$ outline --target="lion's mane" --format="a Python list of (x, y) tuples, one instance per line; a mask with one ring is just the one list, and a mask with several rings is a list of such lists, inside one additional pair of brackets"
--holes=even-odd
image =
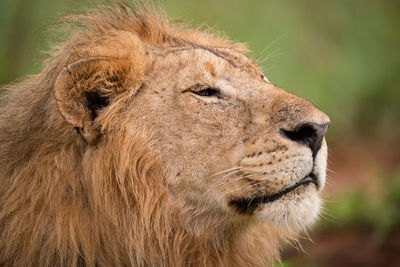
[[(140, 11), (124, 5), (110, 5), (92, 13), (67, 19), (75, 21), (72, 36), (68, 42), (60, 45), (41, 73), (23, 82), (3, 87), (6, 92), (1, 100), (0, 121), (0, 266), (224, 266), (260, 266), (267, 263), (266, 257), (274, 258), (277, 254), (278, 234), (266, 225), (256, 225), (250, 228), (234, 225), (227, 229), (217, 224), (200, 235), (193, 234), (184, 224), (170, 201), (163, 182), (163, 167), (148, 145), (153, 138), (152, 133), (143, 133), (139, 127), (132, 130), (139, 132), (136, 139), (128, 139), (121, 128), (113, 128), (105, 141), (89, 146), (65, 120), (59, 112), (53, 90), (56, 79), (64, 67), (71, 63), (95, 53), (114, 58), (126, 53), (124, 31), (134, 32), (145, 45), (178, 45), (183, 39), (199, 45), (218, 44), (244, 49), (240, 46), (202, 31), (188, 29), (184, 26), (168, 24), (167, 20), (142, 7)], [(124, 111), (124, 102), (122, 101), (104, 115), (105, 120), (118, 120), (118, 114)], [(112, 49), (101, 46), (109, 40), (115, 43)]]

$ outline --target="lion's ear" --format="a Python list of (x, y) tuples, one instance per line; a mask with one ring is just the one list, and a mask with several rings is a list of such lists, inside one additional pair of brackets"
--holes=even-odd
[(83, 59), (69, 65), (61, 71), (54, 85), (54, 91), (57, 104), (60, 112), (67, 122), (73, 126), (83, 137), (89, 144), (95, 143), (100, 134), (100, 130), (96, 126), (95, 121), (102, 109), (109, 105), (113, 98), (126, 90), (133, 91), (130, 93), (135, 93), (141, 84), (143, 72), (138, 68), (133, 68), (129, 59), (119, 59), (100, 57), (91, 57), (93, 58)]

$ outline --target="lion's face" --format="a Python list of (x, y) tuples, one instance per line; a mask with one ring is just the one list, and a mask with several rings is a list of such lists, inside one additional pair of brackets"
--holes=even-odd
[(129, 117), (138, 119), (130, 120), (135, 124), (140, 123), (150, 135), (152, 147), (158, 154), (165, 168), (165, 179), (172, 201), (183, 210), (190, 211), (188, 215), (207, 218), (228, 218), (232, 220), (253, 219), (264, 222), (272, 223), (276, 226), (299, 230), (313, 222), (317, 216), (320, 206), (319, 192), (324, 188), (327, 152), (324, 136), (329, 124), (329, 118), (309, 102), (288, 93), (270, 83), (256, 64), (238, 52), (224, 48), (191, 47), (151, 52), (152, 65), (148, 69), (143, 87), (132, 101)]

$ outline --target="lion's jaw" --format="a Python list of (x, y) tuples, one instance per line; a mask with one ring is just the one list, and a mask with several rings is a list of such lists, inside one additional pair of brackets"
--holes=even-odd
[[(140, 112), (137, 107), (141, 104), (143, 113), (131, 117), (144, 119), (139, 124), (151, 126), (145, 130), (157, 138), (152, 139), (153, 150), (157, 152), (166, 171), (166, 183), (173, 205), (182, 212), (183, 221), (196, 225), (196, 229), (209, 229), (209, 224), (255, 220), (288, 230), (299, 231), (312, 224), (317, 217), (321, 204), (319, 193), (324, 186), (327, 148), (322, 134), (318, 149), (313, 150), (301, 140), (293, 140), (285, 135), (285, 131), (291, 131), (303, 123), (311, 125), (322, 125), (330, 123), (328, 117), (307, 101), (287, 93), (267, 81), (257, 65), (241, 54), (233, 50), (213, 48), (189, 48), (164, 55), (154, 55), (154, 64), (146, 85), (133, 101), (134, 113)], [(303, 179), (312, 175), (313, 182), (302, 183)], [(202, 95), (207, 89), (218, 90), (218, 95), (211, 91), (206, 95)], [(165, 76), (159, 76), (160, 70), (164, 72)]]

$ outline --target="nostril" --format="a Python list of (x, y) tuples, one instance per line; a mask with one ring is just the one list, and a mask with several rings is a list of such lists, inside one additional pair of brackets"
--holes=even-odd
[(297, 142), (302, 142), (308, 145), (313, 142), (313, 140), (316, 136), (315, 130), (310, 126), (306, 125), (298, 129), (293, 131), (289, 131), (283, 130), (284, 134), (290, 139)]
[(289, 130), (281, 129), (281, 132), (284, 136), (293, 141), (307, 145), (312, 151), (314, 156), (317, 153), (321, 146), (322, 141), (325, 134), (329, 125), (327, 122), (327, 124), (305, 123), (301, 123), (294, 128), (294, 130)]

